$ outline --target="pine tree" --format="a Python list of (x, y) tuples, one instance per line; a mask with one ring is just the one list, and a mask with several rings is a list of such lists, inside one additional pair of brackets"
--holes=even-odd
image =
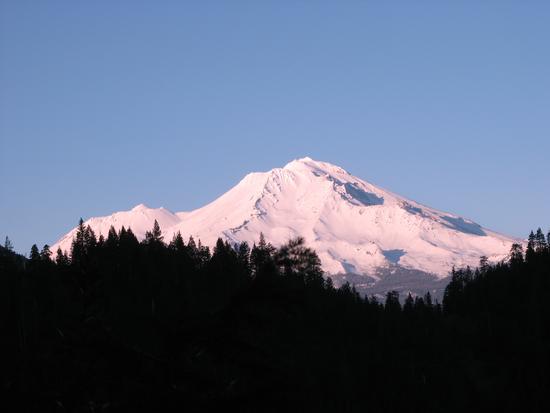
[(79, 220), (79, 222), (77, 228), (76, 239), (80, 244), (84, 244), (84, 240), (86, 229), (84, 225), (84, 220), (83, 222), (82, 216)]
[(119, 242), (128, 246), (132, 247), (136, 247), (139, 243), (138, 239), (137, 238), (130, 227), (129, 226), (122, 237), (121, 236)]
[(509, 259), (511, 265), (516, 266), (521, 264), (524, 262), (523, 249), (522, 245), (518, 243), (513, 243), (510, 250)]
[(535, 254), (535, 234), (531, 231), (528, 238), (528, 242), (525, 256), (525, 260), (529, 263), (533, 261)]
[(228, 251), (227, 252), (227, 247), (222, 238), (218, 238), (213, 252), (213, 258), (227, 255)]
[(260, 248), (265, 248), (267, 244), (263, 232), (260, 232), (259, 245)]
[(55, 261), (57, 265), (62, 266), (68, 266), (70, 263), (69, 259), (66, 253), (62, 252), (63, 251), (59, 248), (58, 248), (56, 253), (56, 257)]
[(429, 291), (425, 293), (424, 299), (425, 305), (430, 309), (432, 309), (433, 308), (433, 304), (431, 295)]
[(85, 229), (83, 239), (84, 241), (84, 245), (86, 253), (89, 254), (93, 248), (97, 245), (97, 241), (95, 233), (90, 226), (89, 224)]
[[(322, 286), (322, 272), (320, 260), (315, 252), (304, 246), (305, 242), (302, 236), (289, 241), (278, 249), (274, 256), (276, 264), (279, 268), (281, 273), (287, 275), (293, 275), (302, 274), (306, 283), (315, 283)], [(260, 238), (260, 245), (262, 245), (262, 241)]]
[(198, 267), (200, 268), (204, 268), (207, 264), (211, 258), (211, 255), (210, 250), (208, 246), (203, 246), (200, 239), (199, 239), (197, 247), (197, 257)]
[(260, 233), (260, 239), (258, 245), (254, 244), (252, 250), (250, 254), (250, 259), (252, 272), (252, 276), (255, 277), (268, 274), (273, 274), (276, 270), (274, 266), (273, 254), (275, 253), (275, 248), (271, 244), (267, 243), (263, 234), (264, 233)]
[(408, 314), (412, 313), (412, 312), (414, 308), (414, 300), (410, 292), (409, 292), (406, 299), (405, 300), (403, 308), (403, 311)]
[(174, 234), (169, 246), (170, 249), (177, 252), (183, 252), (185, 249), (185, 245), (180, 231), (179, 231), (175, 234)]
[(482, 274), (486, 273), (490, 266), (489, 264), (488, 257), (483, 255), (483, 256), (480, 257), (479, 268), (479, 269), (481, 273)]
[(195, 267), (199, 266), (198, 265), (198, 258), (199, 254), (197, 246), (195, 241), (193, 237), (189, 236), (186, 249), (187, 249), (188, 254), (192, 261)]
[(215, 280), (214, 284), (218, 287), (222, 287), (228, 294), (231, 290), (235, 289), (241, 280), (242, 272), (241, 266), (238, 260), (238, 256), (236, 251), (228, 242), (218, 238), (211, 257), (207, 264), (209, 275)]
[[(8, 236), (5, 237), (4, 248), (11, 252), (15, 251), (14, 250), (13, 245), (11, 241)], [(550, 236), (550, 233), (549, 234)]]
[(114, 226), (111, 225), (109, 229), (107, 238), (105, 244), (105, 246), (109, 248), (113, 248), (117, 246), (119, 241), (119, 237), (114, 227)]
[(399, 293), (396, 291), (391, 290), (393, 291), (388, 291), (386, 294), (386, 298), (384, 308), (385, 312), (390, 313), (399, 313), (401, 310), (401, 306), (399, 300)]
[(148, 244), (162, 244), (163, 242), (163, 238), (161, 230), (157, 220), (155, 220), (151, 231), (147, 231), (145, 235), (145, 243)]
[(443, 303), (443, 308), (446, 313), (452, 313), (456, 311), (457, 305), (456, 301), (458, 297), (461, 292), (462, 288), (459, 276), (457, 270), (453, 265), (451, 272), (451, 279), (449, 283), (446, 287), (444, 292)]
[(544, 235), (540, 227), (539, 227), (536, 232), (534, 245), (536, 253), (542, 253), (546, 252), (547, 246), (546, 240)]
[(85, 236), (86, 230), (83, 219), (80, 218), (76, 234), (72, 242), (71, 249), (71, 263), (75, 265), (82, 265), (84, 261), (86, 253), (85, 246)]
[(250, 248), (247, 242), (241, 242), (238, 247), (237, 256), (238, 261), (240, 266), (242, 270), (248, 278), (251, 274), (250, 257)]
[(36, 262), (40, 261), (40, 254), (38, 248), (36, 244), (33, 244), (30, 251), (30, 257), (29, 255), (30, 260)]
[(40, 259), (43, 261), (50, 261), (51, 259), (50, 257), (52, 253), (48, 244), (45, 244), (42, 249), (40, 253)]

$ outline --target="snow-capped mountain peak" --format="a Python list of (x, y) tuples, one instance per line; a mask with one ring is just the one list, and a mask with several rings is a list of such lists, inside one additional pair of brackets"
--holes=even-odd
[[(483, 254), (493, 260), (503, 260), (515, 240), (484, 228), (470, 220), (425, 206), (374, 185), (351, 174), (339, 166), (306, 157), (289, 162), (282, 168), (248, 174), (233, 188), (209, 204), (193, 211), (173, 213), (163, 208), (154, 209), (141, 204), (128, 211), (118, 212), (106, 217), (91, 218), (87, 222), (97, 234), (107, 234), (111, 225), (118, 229), (123, 226), (131, 228), (140, 239), (157, 219), (167, 240), (179, 230), (184, 237), (191, 235), (207, 245), (213, 245), (219, 236), (235, 243), (245, 241), (252, 243), (258, 240), (261, 231), (272, 244), (279, 245), (296, 236), (302, 236), (319, 255), (327, 274), (346, 274), (367, 275), (373, 283), (382, 280), (384, 274), (397, 268), (431, 274), (439, 278), (446, 276), (452, 266), (476, 265)], [(52, 248), (69, 250), (75, 229), (58, 241)]]
[(308, 169), (312, 171), (317, 171), (318, 173), (333, 174), (344, 174), (349, 175), (349, 173), (340, 167), (327, 162), (316, 161), (309, 157), (304, 157), (292, 161), (286, 164), (283, 169), (294, 170), (304, 170)]
[(137, 205), (133, 208), (132, 207), (132, 211), (145, 211), (153, 208), (151, 208), (146, 205), (142, 203)]

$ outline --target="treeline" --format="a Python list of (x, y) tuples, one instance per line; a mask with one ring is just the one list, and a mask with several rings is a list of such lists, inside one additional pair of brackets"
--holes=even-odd
[(157, 223), (140, 243), (130, 229), (110, 230), (106, 238), (97, 235), (81, 221), (70, 254), (33, 246), (28, 260), (12, 252), (8, 242), (0, 251), (0, 282), (2, 367), (0, 373), (3, 398), (0, 403), (16, 411), (102, 412), (137, 411), (202, 411), (225, 409), (247, 412), (270, 411), (392, 412), (397, 411), (548, 411), (550, 382), (550, 314), (547, 296), (550, 290), (550, 234), (532, 233), (525, 253), (519, 244), (513, 245), (508, 261), (492, 265), (483, 256), (477, 269), (454, 269), (442, 303), (433, 302), (428, 291), (424, 297), (401, 297), (390, 291), (382, 302), (375, 297), (361, 297), (349, 284), (335, 289), (330, 279), (323, 277), (319, 257), (298, 238), (276, 249), (262, 237), (257, 244), (232, 245), (220, 239), (213, 250), (178, 234), (166, 242)]

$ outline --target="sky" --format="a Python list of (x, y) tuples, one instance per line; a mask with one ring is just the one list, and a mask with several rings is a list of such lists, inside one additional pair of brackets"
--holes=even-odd
[(9, 236), (17, 251), (27, 254), (32, 244), (52, 244), (82, 218), (105, 215), (143, 203), (176, 211), (192, 210), (217, 198), (251, 171), (265, 171), (305, 156), (336, 164), (365, 180), (432, 207), (467, 217), (493, 230), (522, 238), (535, 228), (550, 229), (550, 1), (422, 1), (418, 2), (194, 1), (0, 1), (0, 197), (0, 237)]

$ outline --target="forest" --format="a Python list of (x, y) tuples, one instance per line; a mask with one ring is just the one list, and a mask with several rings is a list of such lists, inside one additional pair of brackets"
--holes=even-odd
[(255, 245), (232, 245), (220, 238), (212, 250), (192, 238), (185, 240), (178, 234), (166, 241), (157, 223), (140, 243), (130, 228), (111, 229), (106, 237), (98, 236), (81, 221), (70, 254), (33, 245), (28, 258), (15, 253), (8, 239), (0, 249), (1, 385), (3, 411), (34, 412), (199, 412), (221, 410), (244, 412), (359, 412), (550, 411), (550, 234), (531, 232), (526, 249), (514, 243), (507, 260), (492, 264), (483, 256), (477, 268), (454, 268), (442, 302), (435, 302), (427, 291), (425, 296), (400, 296), (391, 290), (385, 297), (362, 297), (348, 284), (337, 289), (323, 273), (318, 256), (299, 237), (276, 249), (262, 236)]

